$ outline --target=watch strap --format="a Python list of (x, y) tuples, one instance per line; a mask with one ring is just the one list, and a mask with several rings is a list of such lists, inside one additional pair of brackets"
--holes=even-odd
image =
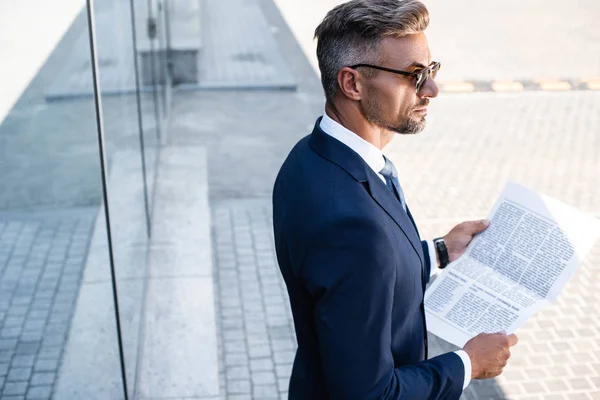
[(443, 238), (437, 238), (435, 239), (434, 240), (434, 244), (439, 260), (440, 263), (439, 268), (442, 269), (446, 267), (449, 263), (449, 256), (447, 248), (445, 242)]

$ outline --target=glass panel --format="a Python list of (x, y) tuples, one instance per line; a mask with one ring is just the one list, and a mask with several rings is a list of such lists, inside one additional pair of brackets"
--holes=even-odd
[[(3, 61), (0, 65), (0, 130), (0, 196), (0, 398), (44, 398), (65, 399), (122, 398), (123, 394), (106, 227), (102, 205), (103, 192), (95, 104), (92, 95), (92, 75), (86, 10), (80, 0), (65, 0), (58, 8), (54, 2), (22, 1), (0, 2), (0, 51)], [(114, 137), (109, 145), (113, 154), (120, 143)], [(100, 62), (109, 65), (112, 59), (106, 58)]]
[(148, 252), (152, 203), (160, 134), (160, 122), (165, 114), (161, 93), (165, 84), (164, 78), (159, 77), (158, 59), (154, 37), (155, 24), (152, 19), (152, 10), (147, 9), (148, 3), (134, 0), (103, 0), (95, 2), (96, 34), (97, 39), (101, 95), (109, 171), (108, 178), (109, 203), (118, 296), (128, 391), (130, 398), (135, 398), (138, 362), (144, 355), (140, 352), (144, 321), (143, 315), (148, 274)]

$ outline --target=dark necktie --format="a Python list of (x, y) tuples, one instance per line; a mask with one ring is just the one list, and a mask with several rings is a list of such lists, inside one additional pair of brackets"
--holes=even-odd
[(386, 184), (389, 189), (396, 197), (399, 201), (404, 210), (407, 211), (406, 203), (403, 191), (399, 183), (397, 171), (394, 165), (388, 158), (384, 156), (385, 162), (385, 167), (379, 172), (385, 178)]

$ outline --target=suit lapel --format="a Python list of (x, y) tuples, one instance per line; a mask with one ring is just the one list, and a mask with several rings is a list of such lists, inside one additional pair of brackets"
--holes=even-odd
[(413, 222), (394, 195), (381, 180), (375, 172), (371, 170), (360, 156), (346, 145), (322, 131), (320, 127), (321, 118), (319, 118), (309, 140), (310, 146), (319, 154), (348, 172), (353, 178), (359, 182), (368, 184), (368, 189), (372, 197), (394, 221), (408, 239), (420, 259), (423, 269), (424, 267), (424, 257), (422, 248), (419, 237)]
[(418, 255), (424, 268), (424, 255), (419, 237), (413, 222), (394, 195), (385, 185), (377, 175), (370, 169), (367, 172), (370, 193), (373, 198), (395, 222), (410, 242), (413, 248)]

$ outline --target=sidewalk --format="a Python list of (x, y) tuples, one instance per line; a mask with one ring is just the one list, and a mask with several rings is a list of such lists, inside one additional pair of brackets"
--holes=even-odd
[[(227, 399), (285, 399), (295, 348), (294, 330), (286, 291), (277, 268), (272, 237), (270, 200), (272, 184), (279, 167), (295, 142), (310, 132), (315, 120), (323, 111), (322, 89), (314, 72), (271, 0), (261, 0), (260, 5), (273, 29), (279, 48), (299, 85), (297, 92), (180, 93), (176, 96), (173, 110), (176, 115), (170, 139), (176, 145), (202, 144), (207, 147), (209, 158), (208, 174), (213, 222), (213, 249), (215, 256), (215, 284), (220, 348), (221, 394)], [(543, 93), (538, 92), (508, 95), (489, 93), (462, 95), (442, 94), (432, 105), (431, 122), (426, 132), (414, 137), (398, 137), (386, 151), (398, 166), (408, 200), (424, 237), (444, 234), (456, 223), (485, 216), (508, 178), (514, 179), (558, 198), (596, 216), (600, 215), (599, 197), (600, 177), (594, 172), (598, 163), (595, 133), (600, 126), (600, 92)], [(556, 303), (541, 313), (519, 332), (521, 340), (502, 378), (472, 383), (462, 399), (600, 399), (600, 320), (593, 305), (599, 300), (597, 266), (600, 261), (600, 248), (596, 246), (591, 255)], [(454, 350), (453, 346), (431, 336), (431, 354)]]
[[(278, 169), (294, 144), (311, 131), (324, 106), (322, 88), (314, 70), (272, 0), (246, 0), (245, 8), (220, 9), (222, 19), (229, 13), (240, 29), (260, 12), (261, 27), (241, 40), (237, 29), (222, 37), (224, 50), (211, 58), (226, 63), (232, 49), (241, 49), (230, 65), (214, 66), (232, 77), (232, 86), (255, 90), (176, 91), (169, 134), (159, 164), (153, 241), (145, 244), (140, 179), (138, 150), (133, 151), (134, 124), (115, 117), (109, 127), (111, 142), (114, 234), (130, 388), (139, 398), (234, 399), (285, 399), (296, 344), (288, 297), (275, 260), (271, 217), (271, 191)], [(0, 383), (3, 399), (31, 397), (64, 399), (80, 398), (92, 388), (97, 399), (119, 399), (121, 390), (106, 248), (106, 232), (94, 220), (101, 217), (99, 183), (86, 178), (98, 175), (92, 123), (84, 136), (80, 127), (93, 120), (92, 102), (44, 104), (38, 97), (57, 70), (66, 45), (73, 42), (73, 30), (34, 81), (22, 102), (8, 115), (0, 131), (3, 148), (12, 150), (0, 162), (7, 174), (0, 209), (24, 205), (33, 208), (65, 203), (66, 212), (0, 213), (0, 267), (7, 266), (0, 281)], [(600, 183), (599, 166), (600, 92), (586, 92), (494, 94), (442, 94), (432, 104), (428, 130), (417, 136), (397, 138), (385, 151), (398, 167), (407, 198), (424, 239), (444, 234), (456, 223), (485, 216), (508, 178), (542, 191), (600, 218)], [(472, 383), (461, 400), (482, 399), (600, 399), (600, 315), (595, 306), (600, 299), (600, 243), (554, 305), (543, 311), (519, 332), (520, 341), (502, 378)], [(19, 169), (19, 149), (37, 139), (32, 170)], [(430, 355), (455, 350), (451, 345), (431, 336)], [(104, 108), (128, 115), (134, 104), (107, 101)], [(290, 73), (274, 70), (259, 76), (261, 59), (271, 67), (284, 61)], [(60, 182), (45, 178), (49, 165), (64, 168)], [(243, 63), (253, 63), (252, 85), (244, 86)], [(44, 134), (49, 128), (62, 128), (60, 139)], [(31, 252), (27, 270), (18, 275)], [(20, 113), (36, 112), (34, 120)], [(35, 284), (46, 287), (34, 295)], [(69, 144), (76, 150), (60, 153)], [(73, 26), (83, 27), (81, 16)], [(69, 156), (73, 164), (60, 163)], [(298, 89), (290, 92), (290, 80)]]

